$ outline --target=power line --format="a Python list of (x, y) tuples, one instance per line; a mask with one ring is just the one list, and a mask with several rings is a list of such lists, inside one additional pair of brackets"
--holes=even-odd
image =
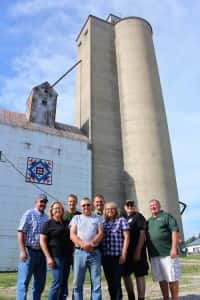
[[(26, 177), (22, 171), (16, 167), (14, 163), (9, 159), (8, 159), (6, 155), (2, 152), (2, 156), (3, 156), (6, 162), (8, 162), (10, 166), (22, 176), (26, 179)], [(38, 186), (37, 185), (36, 183), (32, 182), (30, 182), (34, 187), (44, 193), (48, 196), (55, 200), (57, 200), (57, 198), (56, 198), (49, 193), (47, 192), (43, 189)]]

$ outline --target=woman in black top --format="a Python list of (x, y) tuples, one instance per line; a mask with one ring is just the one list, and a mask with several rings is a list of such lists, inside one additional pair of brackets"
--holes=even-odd
[(47, 264), (49, 267), (51, 272), (52, 282), (48, 297), (48, 300), (62, 300), (66, 299), (67, 295), (67, 282), (66, 275), (70, 264), (72, 252), (70, 244), (69, 231), (68, 227), (68, 223), (63, 221), (64, 208), (60, 201), (55, 201), (51, 203), (49, 211), (49, 219), (44, 225), (41, 232), (40, 238), (40, 242), (41, 248), (45, 256), (46, 256)]

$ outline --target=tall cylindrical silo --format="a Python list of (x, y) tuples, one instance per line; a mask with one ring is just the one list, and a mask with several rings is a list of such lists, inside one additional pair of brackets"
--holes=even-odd
[(149, 216), (148, 201), (153, 198), (160, 200), (163, 209), (173, 214), (177, 219), (182, 230), (180, 211), (179, 210), (178, 195), (172, 155), (165, 111), (157, 66), (152, 37), (152, 30), (150, 24), (142, 18), (132, 17), (120, 20), (115, 26), (115, 43), (116, 49), (121, 119), (123, 146), (124, 176), (126, 195), (126, 199), (136, 199), (139, 210), (146, 216)]

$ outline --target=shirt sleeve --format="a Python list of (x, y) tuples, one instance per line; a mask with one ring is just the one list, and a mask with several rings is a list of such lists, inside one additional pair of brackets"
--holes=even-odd
[(176, 220), (172, 215), (168, 214), (168, 224), (169, 228), (171, 231), (171, 232), (175, 231), (179, 231), (178, 225)]
[(73, 217), (70, 222), (68, 226), (69, 226), (69, 228), (72, 226), (77, 226), (78, 222), (78, 217), (81, 215), (77, 215), (73, 216)]
[(49, 229), (49, 222), (48, 221), (44, 223), (41, 230), (41, 234), (48, 235)]
[(146, 220), (142, 214), (138, 214), (137, 223), (138, 228), (139, 230), (143, 230), (146, 231), (147, 225), (147, 224)]
[(102, 216), (98, 215), (97, 214), (98, 221), (98, 225), (102, 225), (103, 227), (103, 220)]
[(25, 232), (27, 231), (29, 226), (29, 222), (28, 222), (30, 218), (30, 211), (26, 211), (23, 215), (20, 221), (19, 225), (17, 229), (19, 231)]
[(121, 226), (123, 231), (128, 230), (130, 229), (129, 225), (127, 221), (124, 217), (119, 218), (121, 219)]

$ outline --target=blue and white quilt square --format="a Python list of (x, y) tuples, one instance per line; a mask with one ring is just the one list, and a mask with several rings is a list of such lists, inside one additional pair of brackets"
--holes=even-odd
[(38, 183), (43, 184), (51, 185), (52, 183), (52, 176), (53, 166), (53, 162), (54, 161), (37, 158), (28, 157), (27, 160), (26, 180), (28, 182)]

